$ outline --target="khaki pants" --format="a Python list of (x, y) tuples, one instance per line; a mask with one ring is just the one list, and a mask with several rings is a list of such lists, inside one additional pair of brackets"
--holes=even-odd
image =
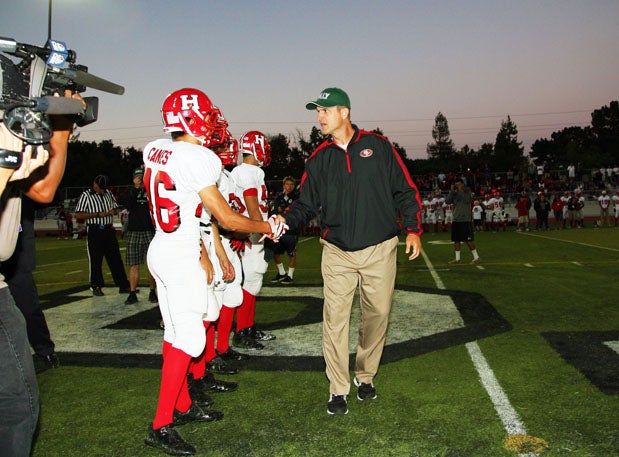
[(324, 285), (323, 334), (322, 346), (326, 365), (326, 373), (330, 383), (330, 394), (347, 395), (350, 390), (349, 355), (349, 328), (352, 305), (355, 291), (359, 285), (361, 317), (355, 367), (355, 376), (359, 382), (371, 383), (377, 372), (385, 343), (395, 281), (398, 236), (360, 251), (344, 251), (321, 239), (323, 247), (322, 261), (321, 265)]

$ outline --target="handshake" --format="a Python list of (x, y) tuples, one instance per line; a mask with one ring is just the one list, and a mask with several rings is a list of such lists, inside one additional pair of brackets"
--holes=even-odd
[(276, 242), (288, 231), (289, 227), (285, 222), (285, 220), (279, 216), (274, 215), (270, 217), (265, 221), (269, 224), (271, 232), (270, 234), (264, 234), (259, 240), (259, 242), (263, 241), (266, 237)]

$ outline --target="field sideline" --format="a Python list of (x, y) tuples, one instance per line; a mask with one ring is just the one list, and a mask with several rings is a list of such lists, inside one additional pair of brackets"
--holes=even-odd
[[(409, 263), (401, 246), (388, 345), (375, 383), (379, 398), (368, 405), (351, 398), (347, 417), (328, 417), (325, 410), (328, 392), (320, 350), (320, 248), (315, 238), (302, 239), (294, 286), (271, 285), (275, 270), (271, 263), (257, 307), (257, 323), (279, 337), (245, 364), (240, 374), (225, 379), (239, 381), (239, 392), (216, 396), (216, 407), (227, 415), (220, 423), (180, 426), (181, 433), (204, 456), (342, 456), (483, 457), (523, 455), (609, 457), (619, 455), (617, 420), (619, 413), (619, 312), (616, 281), (619, 273), (619, 228), (587, 229), (580, 230), (476, 233), (476, 241), (482, 261), (478, 266), (469, 265), (470, 252), (463, 246), (463, 265), (448, 265), (454, 254), (448, 233), (423, 235), (424, 255)], [(159, 380), (161, 334), (156, 308), (149, 304), (143, 292), (137, 305), (127, 306), (107, 275), (106, 297), (92, 297), (87, 288), (88, 270), (84, 240), (58, 240), (53, 237), (38, 237), (35, 277), (62, 366), (39, 374), (42, 413), (32, 456), (152, 456), (165, 455), (142, 444), (145, 430), (154, 413)], [(354, 330), (350, 347), (354, 352)]]

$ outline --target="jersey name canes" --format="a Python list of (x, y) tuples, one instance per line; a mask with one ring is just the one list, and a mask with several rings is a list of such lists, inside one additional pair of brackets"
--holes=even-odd
[(198, 192), (211, 185), (216, 185), (221, 171), (221, 161), (217, 155), (205, 147), (181, 141), (174, 141), (170, 139), (159, 139), (148, 144), (144, 150), (143, 159), (145, 166), (144, 181), (156, 230), (156, 236), (166, 233), (168, 239), (172, 239), (176, 242), (181, 241), (193, 242), (195, 247), (199, 250), (199, 216), (204, 209)]

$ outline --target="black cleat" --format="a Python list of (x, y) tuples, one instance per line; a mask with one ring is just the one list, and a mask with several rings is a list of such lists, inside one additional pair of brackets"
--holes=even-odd
[(234, 367), (229, 363), (224, 360), (221, 356), (217, 356), (213, 359), (207, 363), (207, 369), (212, 372), (224, 375), (233, 375), (238, 373), (238, 369)]
[(238, 388), (238, 384), (234, 382), (230, 382), (218, 380), (216, 380), (212, 374), (207, 371), (204, 376), (196, 380), (190, 375), (190, 381), (196, 384), (197, 388), (201, 389), (205, 393), (224, 393), (236, 391)]
[(153, 429), (152, 422), (149, 426), (145, 440), (144, 439), (145, 444), (159, 449), (170, 455), (180, 455), (178, 456), (193, 455), (196, 453), (196, 449), (185, 441), (179, 433), (175, 430), (171, 424), (162, 427), (158, 429)]
[(347, 401), (347, 395), (337, 395), (331, 394), (329, 401), (327, 405), (327, 413), (330, 415), (344, 415), (348, 414)]
[(104, 294), (100, 286), (94, 286), (91, 288), (94, 296), (104, 296)]
[(194, 403), (202, 408), (208, 408), (214, 404), (214, 400), (207, 393), (203, 388), (202, 384), (194, 380), (192, 375), (188, 375), (188, 388), (190, 397), (193, 403)]
[(223, 353), (217, 352), (217, 353), (219, 357), (226, 361), (238, 361), (245, 360), (249, 358), (249, 356), (236, 351), (230, 347)]
[(176, 410), (174, 412), (174, 425), (182, 425), (187, 423), (196, 421), (199, 422), (211, 422), (223, 419), (223, 413), (215, 410), (204, 410), (193, 402), (190, 407), (186, 412), (182, 413)]
[(251, 328), (247, 328), (239, 331), (235, 332), (233, 336), (232, 343), (235, 347), (259, 350), (264, 348), (263, 344), (253, 338), (251, 332)]
[(149, 298), (148, 298), (150, 303), (158, 303), (158, 297), (155, 291), (151, 289), (149, 293)]
[(257, 329), (254, 325), (248, 329), (250, 331), (250, 335), (254, 340), (259, 341), (271, 341), (276, 339), (276, 336), (272, 334), (262, 330)]

